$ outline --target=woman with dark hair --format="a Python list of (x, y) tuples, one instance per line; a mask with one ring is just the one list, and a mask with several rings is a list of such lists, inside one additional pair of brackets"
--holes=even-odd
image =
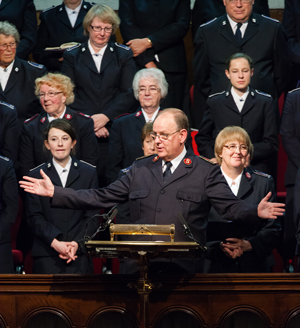
[(226, 91), (216, 94), (210, 95), (207, 101), (205, 114), (198, 133), (195, 138), (200, 155), (215, 160), (214, 151), (214, 145), (217, 134), (224, 128), (231, 125), (239, 126), (245, 129), (249, 135), (254, 146), (253, 156), (251, 159), (251, 167), (270, 174), (273, 166), (268, 162), (277, 154), (278, 148), (278, 126), (276, 120), (276, 116), (272, 96), (251, 88), (250, 83), (253, 74), (252, 61), (248, 55), (242, 53), (238, 53), (233, 55), (228, 59), (225, 73), (230, 82), (230, 88)]
[(98, 152), (97, 141), (93, 131), (93, 121), (88, 115), (72, 110), (69, 106), (74, 102), (74, 94), (73, 92), (74, 86), (69, 77), (58, 73), (49, 73), (36, 80), (35, 94), (39, 97), (44, 112), (34, 116), (24, 122), (21, 138), (19, 161), (22, 174), (27, 174), (29, 170), (47, 161), (51, 158), (51, 152), (47, 150), (43, 152), (44, 138), (43, 133), (47, 128), (48, 124), (54, 120), (60, 118), (66, 118), (69, 122), (76, 132), (77, 140), (75, 148), (77, 152), (75, 156), (78, 160), (82, 160), (92, 165), (96, 165), (98, 160)]
[[(33, 267), (33, 273), (45, 274), (66, 273), (93, 273), (93, 269), (92, 260), (84, 254), (79, 255), (77, 261), (68, 264), (64, 259), (59, 257), (59, 254), (64, 253), (67, 241), (78, 240), (82, 239), (86, 233), (91, 234), (97, 229), (97, 220), (91, 218), (99, 212), (96, 210), (81, 210), (57, 209), (51, 208), (49, 201), (42, 197), (27, 194), (27, 221), (34, 234), (34, 241), (32, 251), (32, 256), (34, 260)], [(96, 169), (90, 165), (78, 160), (71, 156), (74, 152), (76, 143), (75, 131), (67, 120), (63, 119), (59, 119), (51, 121), (44, 133), (44, 141), (45, 147), (52, 153), (52, 159), (46, 163), (30, 171), (30, 176), (38, 178), (40, 175), (40, 169), (46, 171), (51, 180), (54, 185), (71, 188), (75, 190), (93, 188), (97, 188), (98, 186)]]

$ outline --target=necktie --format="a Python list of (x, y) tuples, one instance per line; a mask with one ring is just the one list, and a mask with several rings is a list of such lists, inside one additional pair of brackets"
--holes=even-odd
[(237, 27), (235, 36), (237, 41), (240, 46), (242, 42), (242, 38), (241, 29), (240, 31), (242, 24), (243, 23), (237, 23)]
[(163, 174), (163, 182), (165, 183), (166, 181), (171, 175), (172, 174), (171, 169), (172, 164), (171, 161), (167, 161), (166, 163), (165, 161), (166, 167), (166, 168)]

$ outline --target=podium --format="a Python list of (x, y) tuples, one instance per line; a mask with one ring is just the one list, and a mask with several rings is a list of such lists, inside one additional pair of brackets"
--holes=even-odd
[[(199, 256), (200, 251), (199, 244), (195, 242), (181, 242), (147, 241), (87, 241), (85, 245), (89, 254), (93, 257), (106, 258), (126, 258), (135, 259), (139, 267), (139, 271), (140, 275), (136, 282), (132, 282), (127, 285), (130, 288), (135, 288), (140, 296), (140, 328), (149, 328), (148, 310), (149, 296), (153, 288), (159, 288), (162, 286), (159, 282), (155, 284), (151, 282), (148, 276), (148, 267), (151, 260), (159, 258), (181, 258), (195, 257)], [(126, 225), (128, 230), (124, 229), (124, 225), (118, 225), (123, 227), (120, 228), (121, 234), (140, 235), (149, 235), (156, 234), (163, 235), (170, 234), (166, 228), (166, 226), (162, 226), (161, 233), (158, 232), (157, 226), (151, 228), (151, 225)], [(112, 225), (111, 233), (114, 230), (114, 234), (118, 234), (117, 225)], [(170, 230), (174, 236), (174, 225), (170, 225)]]

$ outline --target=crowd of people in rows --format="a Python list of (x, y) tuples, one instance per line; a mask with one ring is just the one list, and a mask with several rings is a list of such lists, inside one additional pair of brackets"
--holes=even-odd
[[(208, 251), (195, 259), (180, 259), (155, 261), (150, 266), (154, 272), (190, 273), (205, 272), (269, 272), (274, 264), (272, 250), (277, 248), (285, 262), (299, 255), (300, 233), (300, 204), (297, 200), (300, 183), (299, 167), (300, 139), (299, 132), (300, 90), (297, 85), (300, 74), (300, 24), (297, 19), (300, 6), (296, 0), (286, 0), (282, 24), (269, 16), (268, 0), (196, 0), (191, 14), (190, 0), (120, 0), (118, 14), (108, 6), (77, 0), (64, 0), (62, 4), (45, 10), (39, 15), (40, 23), (38, 28), (33, 0), (7, 2), (3, 0), (0, 5), (0, 199), (0, 273), (14, 273), (10, 236), (10, 229), (16, 218), (20, 196), (23, 212), (17, 245), (25, 254), (31, 249), (34, 273), (93, 273), (93, 262), (86, 254), (83, 240), (94, 233), (99, 225), (98, 214), (118, 204), (117, 223), (176, 224), (175, 241), (187, 241), (179, 216), (185, 218), (196, 240), (206, 245)], [(286, 212), (283, 217), (282, 204), (275, 203), (279, 133), (289, 161), (286, 173)], [(189, 95), (186, 53), (184, 39), (189, 31), (191, 17), (194, 46), (193, 71), (194, 84), (192, 106)], [(120, 273), (135, 273), (137, 264), (128, 260), (121, 263)], [(282, 117), (278, 108), (278, 99), (285, 92), (285, 101)], [(119, 28), (124, 43), (117, 43), (115, 35)], [(143, 237), (142, 240), (166, 240), (162, 237)], [(193, 141), (191, 127), (198, 130)], [(17, 181), (23, 179), (22, 186), (19, 190)], [(35, 62), (27, 61), (31, 53)], [(196, 147), (201, 157), (195, 155)]]

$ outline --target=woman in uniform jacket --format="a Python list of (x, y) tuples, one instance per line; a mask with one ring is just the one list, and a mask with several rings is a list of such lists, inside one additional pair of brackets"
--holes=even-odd
[(97, 141), (93, 131), (93, 120), (87, 115), (73, 110), (68, 107), (74, 100), (73, 85), (69, 77), (63, 75), (58, 73), (49, 73), (44, 76), (36, 80), (36, 94), (39, 98), (44, 111), (41, 113), (32, 117), (24, 122), (21, 138), (19, 161), (22, 174), (27, 174), (29, 170), (47, 161), (51, 158), (51, 152), (47, 150), (43, 150), (44, 140), (44, 132), (47, 128), (49, 122), (58, 118), (66, 118), (74, 129), (77, 137), (75, 158), (82, 160), (92, 165), (96, 165), (98, 160), (98, 152)]
[(277, 170), (271, 165), (271, 157), (273, 161), (278, 152), (278, 127), (272, 97), (269, 95), (253, 89), (249, 86), (251, 78), (253, 74), (252, 61), (250, 57), (242, 53), (238, 53), (233, 55), (228, 59), (225, 73), (230, 81), (232, 87), (228, 90), (208, 97), (207, 106), (203, 120), (199, 128), (199, 131), (195, 138), (200, 155), (214, 160), (214, 145), (216, 137), (221, 130), (227, 126), (233, 125), (242, 127), (247, 131), (254, 146), (253, 158), (251, 160), (251, 166), (256, 169), (269, 173)]
[[(258, 221), (254, 224), (246, 223), (241, 217), (241, 220), (230, 221), (222, 219), (218, 213), (212, 208), (209, 214), (207, 233), (207, 239), (208, 245), (212, 246), (210, 253), (212, 261), (208, 272), (221, 273), (235, 272), (239, 273), (252, 272), (269, 272), (269, 266), (267, 258), (275, 247), (279, 244), (280, 238), (280, 223), (278, 219), (274, 220), (264, 220)], [(274, 187), (274, 182), (271, 176), (262, 172), (245, 169), (245, 165), (253, 153), (253, 146), (247, 132), (242, 128), (235, 126), (225, 127), (218, 135), (215, 144), (215, 156), (218, 162), (221, 166), (221, 171), (229, 186), (233, 193), (239, 198), (250, 204), (255, 204), (262, 198), (271, 191), (272, 195), (270, 201), (276, 201), (276, 195)]]
[[(78, 263), (68, 263), (58, 256), (63, 253), (66, 247), (65, 241), (80, 240), (84, 237), (85, 233), (92, 234), (97, 228), (97, 220), (91, 218), (99, 212), (95, 210), (86, 211), (82, 210), (57, 209), (51, 208), (49, 201), (44, 198), (34, 195), (27, 195), (27, 221), (34, 234), (34, 242), (32, 252), (32, 256), (34, 260), (33, 267), (33, 273), (47, 274), (64, 273), (93, 273), (92, 259), (83, 254), (78, 256)], [(58, 119), (51, 122), (48, 126), (44, 134), (45, 142), (45, 146), (51, 153), (53, 157), (51, 160), (34, 169), (30, 172), (30, 176), (35, 177), (40, 177), (40, 168), (46, 171), (54, 185), (71, 188), (76, 190), (81, 189), (98, 188), (96, 169), (89, 164), (79, 161), (70, 155), (74, 151), (76, 143), (76, 138), (74, 130), (67, 120), (63, 119)]]
[(111, 183), (116, 180), (121, 169), (128, 167), (134, 162), (136, 158), (143, 156), (142, 144), (140, 137), (143, 127), (147, 121), (153, 122), (157, 115), (160, 109), (160, 105), (168, 92), (168, 84), (162, 71), (156, 68), (152, 68), (148, 69), (143, 69), (137, 72), (133, 81), (133, 88), (135, 97), (141, 105), (135, 113), (118, 118), (113, 122), (110, 133), (109, 144), (109, 159), (110, 163), (107, 168), (107, 174), (108, 182)]
[(75, 85), (75, 100), (71, 107), (75, 110), (81, 111), (91, 116), (94, 122), (94, 130), (98, 140), (98, 145), (102, 157), (97, 166), (99, 176), (102, 184), (106, 186), (105, 177), (106, 160), (108, 152), (108, 143), (109, 129), (111, 124), (116, 117), (128, 111), (135, 103), (132, 88), (132, 82), (137, 69), (133, 57), (132, 51), (128, 47), (109, 41), (111, 35), (115, 33), (119, 26), (120, 20), (114, 11), (108, 6), (99, 4), (92, 7), (85, 16), (83, 23), (85, 34), (89, 35), (89, 40), (79, 46), (65, 51), (62, 72), (71, 78)]

